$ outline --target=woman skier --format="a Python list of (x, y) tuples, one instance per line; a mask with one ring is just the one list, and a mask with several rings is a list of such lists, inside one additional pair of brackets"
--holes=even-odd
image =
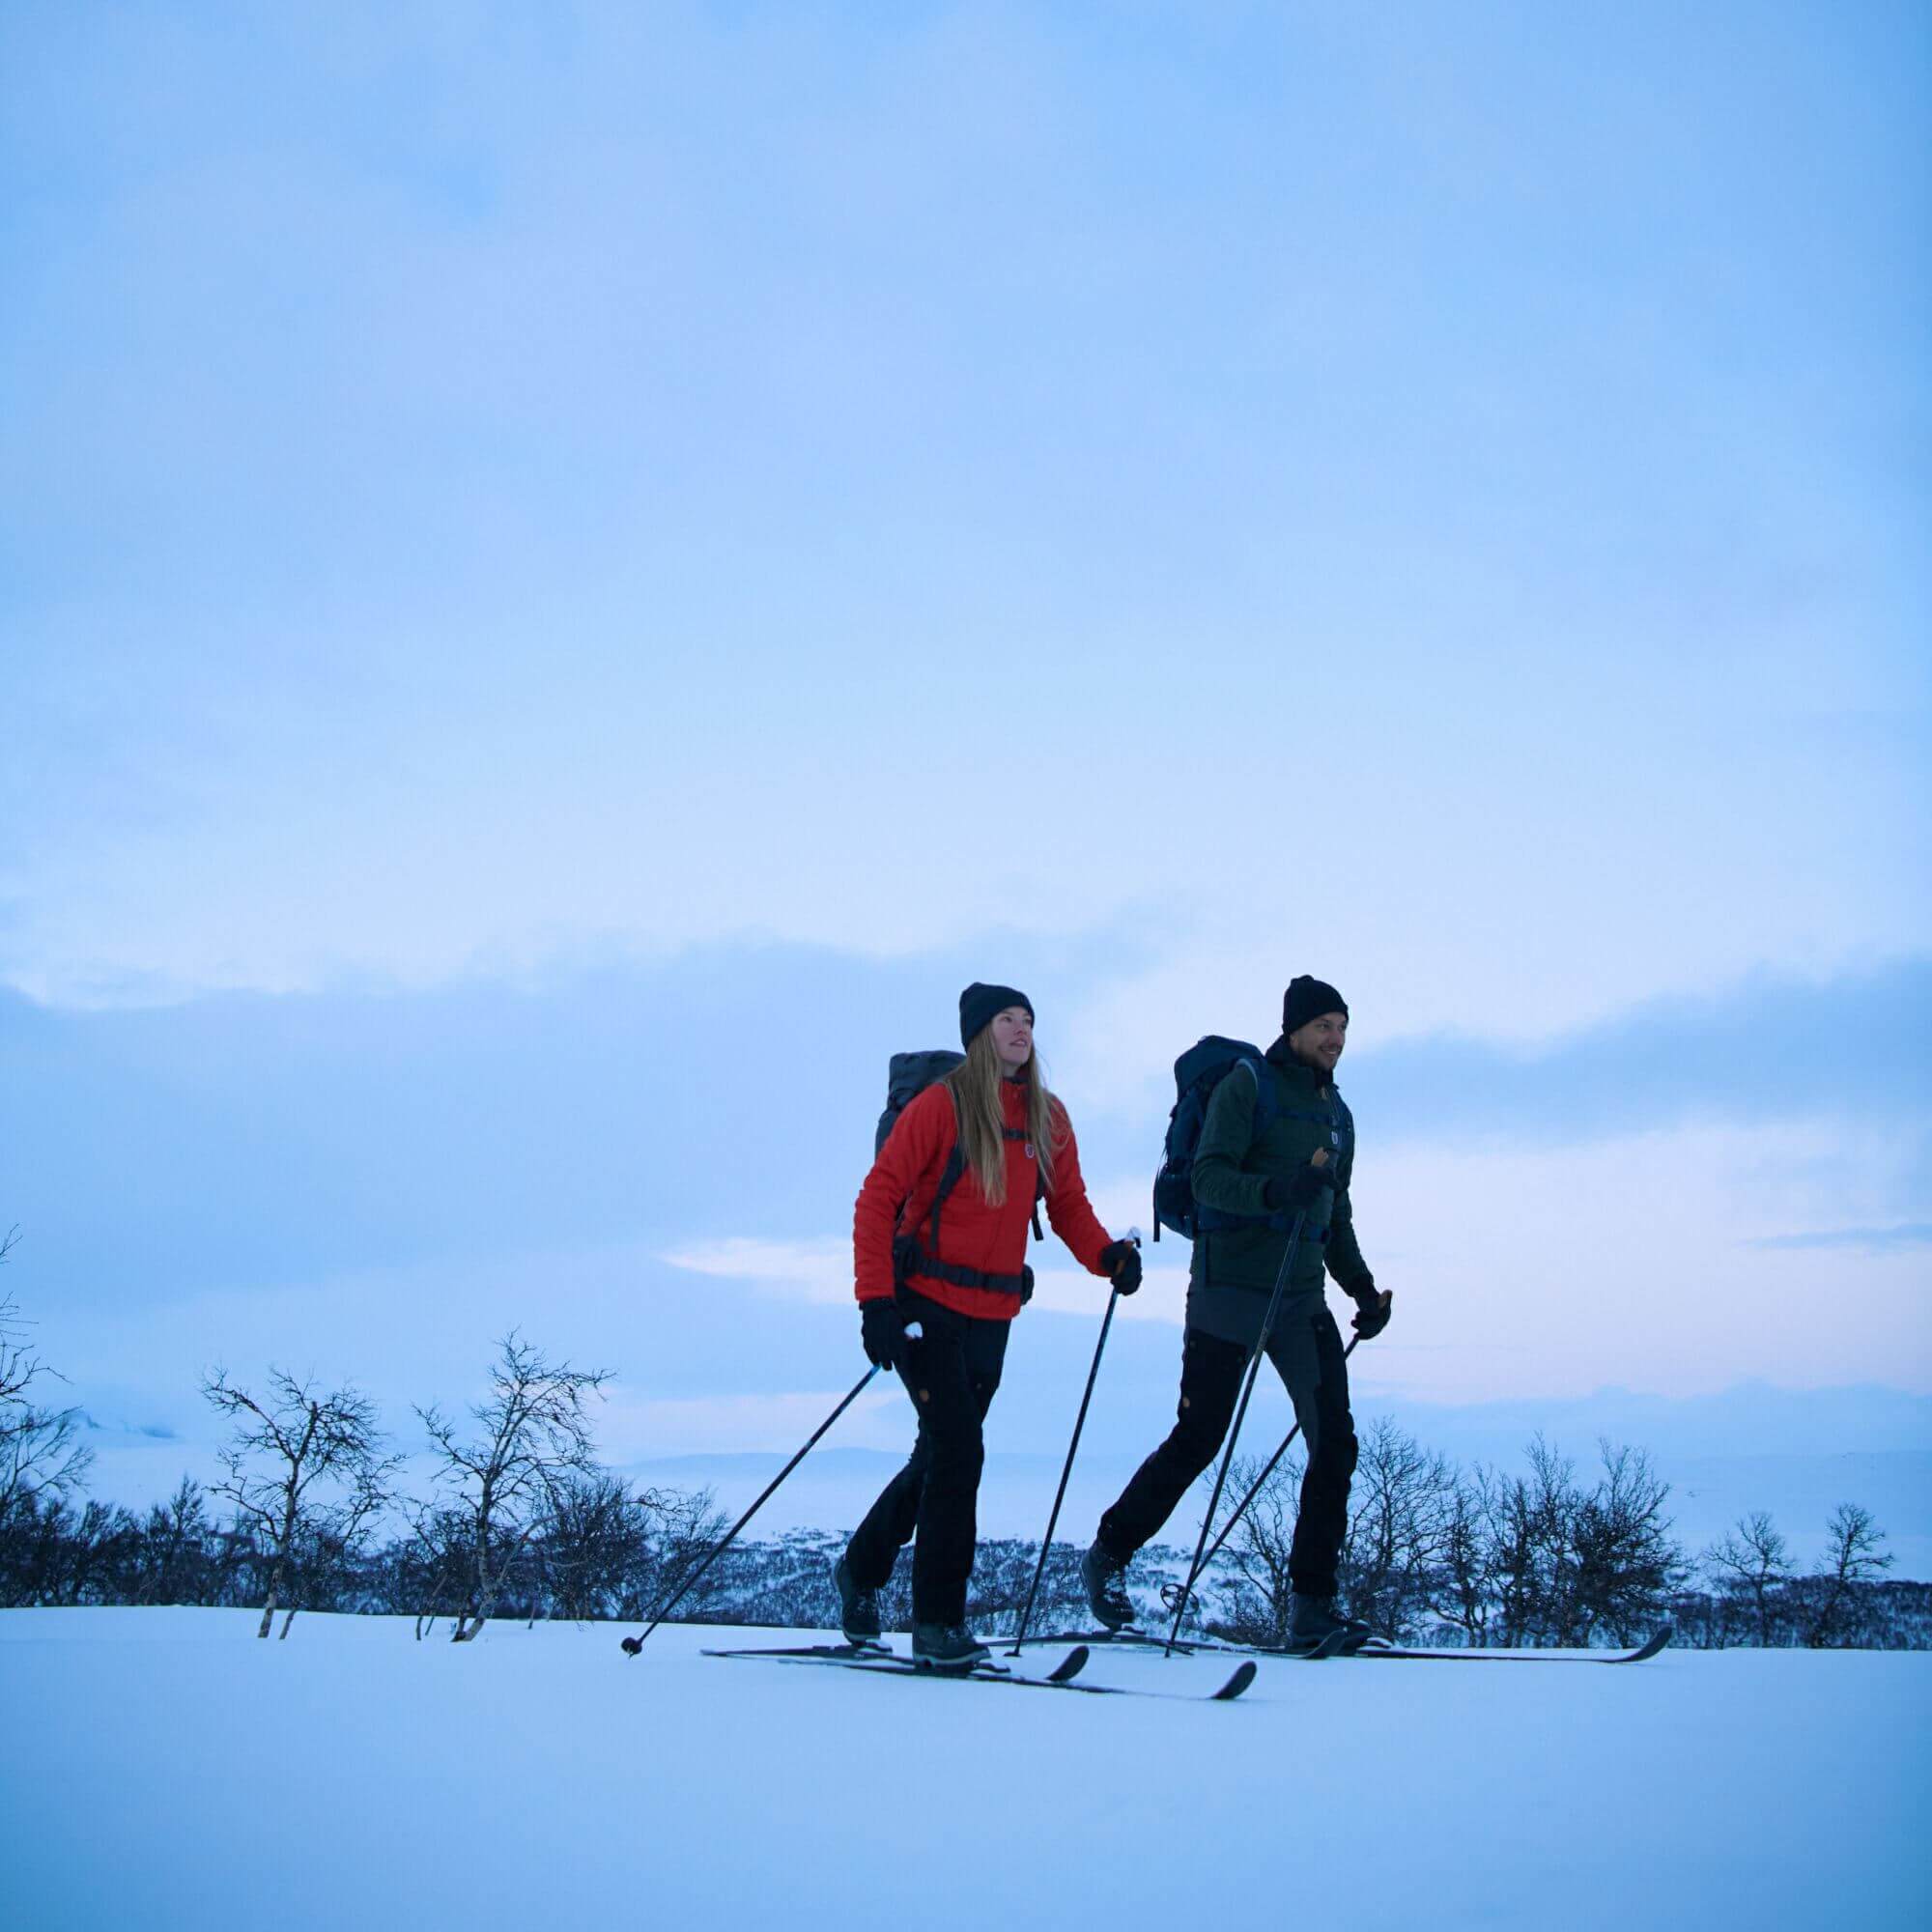
[(1070, 1122), (1042, 1081), (1033, 1049), (1033, 1004), (1013, 987), (974, 982), (959, 997), (963, 1063), (917, 1094), (898, 1116), (857, 1198), (854, 1215), (855, 1273), (864, 1349), (870, 1362), (898, 1372), (919, 1417), (911, 1459), (882, 1492), (834, 1569), (844, 1634), (852, 1643), (877, 1643), (882, 1634), (876, 1594), (890, 1579), (898, 1549), (914, 1542), (912, 1658), (928, 1667), (967, 1671), (990, 1654), (966, 1629), (966, 1600), (977, 1542), (977, 1495), (983, 1461), (982, 1424), (1000, 1380), (1009, 1326), (1032, 1288), (1024, 1251), (1037, 1198), (1043, 1198), (1053, 1229), (1082, 1264), (1125, 1295), (1140, 1287), (1141, 1259), (1133, 1241), (1111, 1239), (1088, 1203)]

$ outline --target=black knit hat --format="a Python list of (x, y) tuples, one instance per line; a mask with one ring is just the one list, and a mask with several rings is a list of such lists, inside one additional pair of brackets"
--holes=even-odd
[(1339, 1011), (1347, 1018), (1349, 1009), (1346, 1003), (1334, 986), (1302, 974), (1292, 980), (1284, 996), (1282, 1029), (1284, 1035), (1292, 1035), (1308, 1022), (1325, 1013)]
[(973, 1038), (1000, 1012), (1010, 1007), (1025, 1008), (1030, 1021), (1034, 1018), (1034, 1007), (1025, 994), (1010, 986), (974, 982), (962, 991), (959, 1002), (962, 1047), (969, 1047)]

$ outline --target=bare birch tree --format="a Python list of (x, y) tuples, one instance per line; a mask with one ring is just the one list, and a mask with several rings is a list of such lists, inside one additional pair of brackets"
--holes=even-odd
[[(80, 1412), (76, 1407), (51, 1408), (34, 1402), (29, 1394), (43, 1378), (64, 1380), (30, 1346), (27, 1323), (11, 1294), (0, 1296), (0, 1522), (5, 1522), (16, 1508), (68, 1497), (80, 1489), (94, 1457), (79, 1438)], [(4, 1264), (19, 1238), (15, 1228), (0, 1237), (0, 1264)]]
[(1859, 1504), (1841, 1503), (1833, 1513), (1827, 1524), (1829, 1541), (1823, 1564), (1806, 1581), (1804, 1642), (1809, 1648), (1855, 1643), (1861, 1634), (1860, 1609), (1866, 1586), (1877, 1581), (1894, 1563), (1894, 1554), (1880, 1548), (1888, 1539), (1869, 1510)]
[(452, 1640), (472, 1640), (492, 1615), (507, 1569), (557, 1510), (566, 1477), (597, 1475), (585, 1401), (609, 1380), (609, 1371), (578, 1371), (566, 1364), (555, 1365), (513, 1330), (500, 1344), (487, 1398), (469, 1410), (478, 1431), (460, 1440), (459, 1426), (434, 1406), (417, 1410), (441, 1462), (438, 1481), (456, 1497), (468, 1520), (470, 1574)]
[(1788, 1581), (1791, 1572), (1787, 1543), (1767, 1512), (1757, 1511), (1739, 1519), (1731, 1530), (1704, 1552), (1703, 1563), (1724, 1595), (1737, 1602), (1748, 1602), (1755, 1623), (1758, 1645), (1771, 1646), (1781, 1587)]
[(1602, 1473), (1593, 1491), (1575, 1499), (1568, 1530), (1572, 1558), (1567, 1623), (1559, 1640), (1589, 1645), (1606, 1632), (1614, 1641), (1628, 1643), (1639, 1639), (1663, 1617), (1672, 1593), (1683, 1583), (1690, 1567), (1669, 1538), (1671, 1520), (1663, 1512), (1671, 1488), (1654, 1469), (1646, 1451), (1599, 1439)]
[[(319, 1394), (312, 1383), (271, 1367), (268, 1394), (259, 1400), (218, 1369), (203, 1378), (202, 1393), (217, 1410), (235, 1421), (236, 1435), (220, 1454), (226, 1476), (212, 1491), (233, 1503), (238, 1520), (261, 1536), (269, 1575), (258, 1637), (269, 1637), (276, 1608), (291, 1581), (302, 1548), (322, 1538), (355, 1540), (386, 1500), (388, 1480), (401, 1459), (383, 1459), (374, 1404), (352, 1387)], [(297, 1606), (291, 1604), (280, 1634), (285, 1639)]]

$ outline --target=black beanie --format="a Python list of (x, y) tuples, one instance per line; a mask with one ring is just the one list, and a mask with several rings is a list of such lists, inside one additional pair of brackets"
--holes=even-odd
[(1334, 986), (1302, 974), (1292, 980), (1284, 996), (1282, 1029), (1284, 1035), (1292, 1035), (1308, 1022), (1325, 1013), (1337, 1011), (1348, 1017), (1347, 1004)]
[(959, 1002), (962, 1047), (969, 1047), (973, 1038), (1000, 1012), (1010, 1007), (1024, 1008), (1031, 1021), (1034, 1016), (1033, 1005), (1025, 994), (1009, 986), (974, 982), (962, 991)]

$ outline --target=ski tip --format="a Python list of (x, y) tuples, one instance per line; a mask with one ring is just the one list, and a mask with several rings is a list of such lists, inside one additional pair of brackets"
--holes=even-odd
[(1212, 1695), (1212, 1701), (1231, 1701), (1240, 1696), (1252, 1684), (1257, 1674), (1257, 1665), (1253, 1660), (1246, 1660), (1238, 1666), (1227, 1681)]
[(1672, 1640), (1674, 1633), (1672, 1625), (1661, 1626), (1642, 1646), (1631, 1653), (1623, 1661), (1633, 1662), (1648, 1661), (1662, 1652)]
[(1072, 1647), (1048, 1675), (1047, 1681), (1058, 1684), (1068, 1682), (1084, 1668), (1092, 1654), (1084, 1643)]

